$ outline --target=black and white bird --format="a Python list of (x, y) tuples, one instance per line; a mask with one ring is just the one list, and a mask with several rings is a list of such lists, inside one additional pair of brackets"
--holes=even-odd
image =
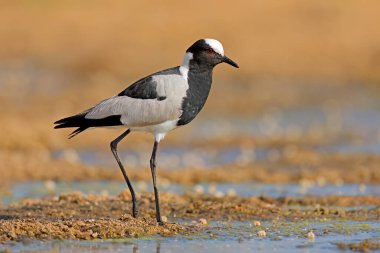
[(211, 86), (213, 68), (220, 63), (224, 62), (237, 68), (237, 64), (226, 56), (221, 43), (214, 39), (200, 39), (188, 48), (184, 56), (182, 65), (157, 72), (139, 80), (118, 94), (102, 101), (91, 108), (73, 116), (61, 119), (55, 122), (55, 128), (77, 128), (70, 134), (69, 138), (73, 137), (87, 129), (97, 127), (103, 127), (118, 126), (127, 128), (127, 130), (110, 143), (111, 150), (123, 174), (131, 194), (133, 206), (132, 213), (133, 217), (137, 216), (138, 211), (135, 193), (131, 183), (118, 156), (117, 149), (118, 143), (132, 131), (140, 131), (152, 133), (154, 137), (154, 144), (150, 164), (154, 188), (157, 222), (162, 224), (159, 203), (159, 197), (156, 185), (156, 154), (159, 143), (169, 131), (189, 123), (193, 120), (203, 107), (208, 97)]

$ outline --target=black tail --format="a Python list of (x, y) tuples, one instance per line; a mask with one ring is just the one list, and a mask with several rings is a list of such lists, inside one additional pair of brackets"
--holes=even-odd
[(56, 126), (54, 126), (55, 129), (77, 127), (77, 129), (72, 132), (69, 136), (69, 139), (72, 138), (78, 134), (82, 132), (88, 128), (93, 127), (115, 126), (122, 125), (121, 120), (120, 122), (121, 115), (115, 115), (109, 116), (105, 118), (99, 119), (88, 119), (84, 117), (87, 113), (88, 112), (61, 119), (55, 122)]

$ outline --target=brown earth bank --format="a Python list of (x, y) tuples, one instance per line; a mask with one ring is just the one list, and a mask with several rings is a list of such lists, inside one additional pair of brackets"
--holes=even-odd
[[(161, 212), (170, 221), (161, 226), (155, 222), (154, 198), (152, 194), (144, 194), (138, 197), (139, 211), (139, 218), (132, 218), (129, 214), (131, 210), (131, 201), (129, 192), (124, 192), (115, 197), (110, 197), (95, 195), (84, 195), (80, 193), (67, 194), (43, 200), (25, 200), (19, 204), (14, 204), (9, 207), (0, 209), (0, 242), (4, 243), (9, 241), (29, 238), (40, 239), (70, 239), (123, 238), (159, 234), (167, 236), (171, 235), (195, 233), (205, 225), (204, 219), (211, 221), (226, 221), (239, 220), (243, 221), (266, 220), (336, 219), (365, 220), (380, 220), (380, 197), (366, 196), (332, 196), (293, 198), (243, 197), (228, 197), (220, 198), (195, 194), (189, 195), (161, 194)], [(189, 220), (181, 225), (169, 222)], [(348, 206), (360, 206), (356, 209), (344, 209)], [(372, 208), (359, 208), (364, 205), (376, 206)]]

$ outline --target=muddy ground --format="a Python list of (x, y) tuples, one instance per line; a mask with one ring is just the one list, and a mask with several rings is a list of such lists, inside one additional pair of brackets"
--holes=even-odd
[[(83, 239), (83, 240), (138, 237), (157, 234), (168, 236), (180, 234), (184, 235), (198, 232), (207, 225), (199, 219), (205, 219), (209, 222), (214, 221), (253, 221), (258, 220), (276, 222), (294, 220), (328, 220), (332, 221), (337, 219), (364, 220), (380, 220), (380, 197), (358, 196), (333, 196), (296, 198), (288, 197), (284, 198), (256, 197), (245, 198), (241, 197), (228, 197), (220, 198), (204, 195), (191, 195), (161, 194), (161, 203), (162, 213), (168, 220), (162, 227), (155, 222), (154, 200), (152, 194), (144, 194), (139, 197), (139, 215), (137, 219), (130, 217), (131, 206), (130, 195), (126, 191), (117, 196), (111, 197), (75, 193), (63, 195), (44, 200), (25, 200), (21, 203), (0, 209), (0, 242), (19, 241), (25, 239)], [(345, 209), (349, 206), (359, 206), (357, 209)], [(371, 206), (371, 208), (363, 208), (363, 206)], [(182, 225), (176, 224), (180, 220)]]

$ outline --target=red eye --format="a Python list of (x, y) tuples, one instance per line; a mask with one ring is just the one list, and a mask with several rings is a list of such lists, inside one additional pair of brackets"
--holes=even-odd
[(215, 52), (211, 49), (207, 49), (207, 53), (209, 54), (213, 54)]

